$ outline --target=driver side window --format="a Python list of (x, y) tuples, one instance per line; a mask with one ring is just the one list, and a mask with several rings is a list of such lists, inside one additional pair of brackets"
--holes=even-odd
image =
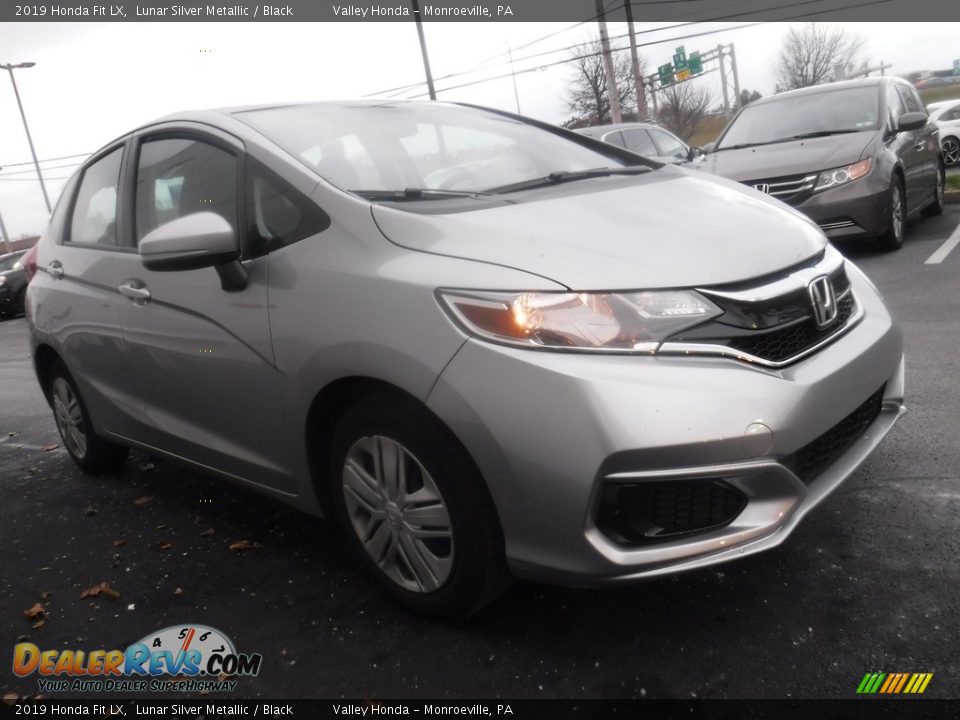
[(69, 242), (113, 246), (119, 245), (116, 221), (117, 217), (117, 192), (123, 148), (118, 148), (85, 169), (74, 204), (69, 238)]

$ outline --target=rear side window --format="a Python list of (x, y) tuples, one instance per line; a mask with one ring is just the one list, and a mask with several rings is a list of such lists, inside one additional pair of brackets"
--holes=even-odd
[(951, 121), (960, 119), (960, 105), (944, 113), (938, 120), (945, 121)]
[(137, 242), (154, 229), (172, 220), (198, 212), (207, 211), (219, 214), (237, 230), (237, 158), (232, 153), (206, 142), (185, 138), (163, 138), (145, 141), (141, 144), (137, 171), (135, 215)]
[(274, 173), (254, 160), (248, 159), (247, 211), (247, 235), (251, 254), (257, 255), (272, 251), (323, 231), (330, 225), (330, 219), (312, 200), (306, 197)]
[(609, 144), (622, 148), (626, 148), (626, 146), (620, 131), (617, 131), (606, 134), (603, 138), (603, 141)]
[(118, 148), (85, 169), (73, 208), (69, 241), (74, 242), (118, 246), (117, 219), (117, 192), (123, 148)]
[(647, 130), (638, 128), (622, 131), (627, 149), (642, 155), (654, 157), (660, 154), (651, 139)]

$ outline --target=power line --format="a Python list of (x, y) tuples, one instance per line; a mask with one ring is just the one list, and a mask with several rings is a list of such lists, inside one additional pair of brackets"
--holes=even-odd
[[(586, 53), (582, 54), (505, 74), (494, 76), (437, 89), (441, 92), (467, 87), (516, 75), (525, 74), (599, 55), (600, 53)], [(645, 47), (743, 29), (765, 24), (767, 20), (666, 38), (644, 43), (638, 43), (636, 47)], [(778, 21), (794, 20), (852, 9), (888, 3), (893, 0), (869, 0), (871, 1), (825, 10), (819, 10), (778, 19)], [(757, 9), (741, 13), (699, 22), (692, 22), (642, 31), (642, 33), (649, 33), (672, 28), (717, 21), (757, 13)], [(828, 0), (806, 0), (802, 2), (795, 2), (764, 9), (770, 11), (820, 3)], [(581, 47), (585, 44), (581, 43), (554, 50), (527, 56), (519, 60), (534, 58), (566, 50), (572, 50)], [(611, 48), (611, 52), (623, 52), (630, 48)], [(629, 35), (626, 33), (610, 37), (612, 39), (621, 39)], [(421, 94), (411, 95), (406, 99), (414, 99), (425, 96)], [(465, 72), (453, 76), (469, 74)]]
[[(92, 153), (82, 153), (79, 154), (50, 158), (38, 161), (41, 163), (57, 161), (81, 157), (85, 158)], [(29, 162), (7, 163), (0, 163), (0, 167), (6, 168), (9, 167), (15, 167), (27, 165), (33, 165), (33, 161), (27, 161)]]
[[(0, 177), (0, 182), (39, 182), (39, 178), (16, 178)], [(45, 177), (45, 180), (59, 181), (60, 180), (68, 180), (68, 177)]]
[[(33, 168), (25, 170), (20, 170), (8, 172), (0, 172), (0, 178), (5, 176), (32, 173), (36, 171)], [(78, 161), (73, 163), (42, 168), (45, 171), (49, 170), (76, 167), (82, 163), (82, 161)], [(0, 168), (6, 169), (4, 168), (8, 166), (0, 166)]]

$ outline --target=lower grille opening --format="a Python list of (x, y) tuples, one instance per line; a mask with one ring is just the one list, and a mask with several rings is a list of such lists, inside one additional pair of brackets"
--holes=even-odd
[(633, 544), (661, 542), (726, 526), (736, 518), (747, 504), (747, 497), (741, 492), (722, 480), (705, 479), (701, 480), (656, 481), (633, 484), (609, 483), (604, 487), (597, 519), (597, 527), (614, 541)]
[(806, 484), (812, 481), (841, 456), (859, 438), (880, 414), (885, 385), (846, 417), (821, 436), (794, 453), (779, 461)]

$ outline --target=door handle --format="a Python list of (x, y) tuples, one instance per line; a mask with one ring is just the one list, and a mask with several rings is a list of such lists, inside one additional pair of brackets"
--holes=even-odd
[(128, 281), (118, 286), (118, 291), (123, 295), (136, 301), (147, 301), (151, 299), (151, 294), (147, 288), (143, 284), (138, 281)]
[(64, 276), (62, 265), (59, 260), (55, 260), (46, 266), (41, 266), (42, 269), (55, 279), (62, 279)]

